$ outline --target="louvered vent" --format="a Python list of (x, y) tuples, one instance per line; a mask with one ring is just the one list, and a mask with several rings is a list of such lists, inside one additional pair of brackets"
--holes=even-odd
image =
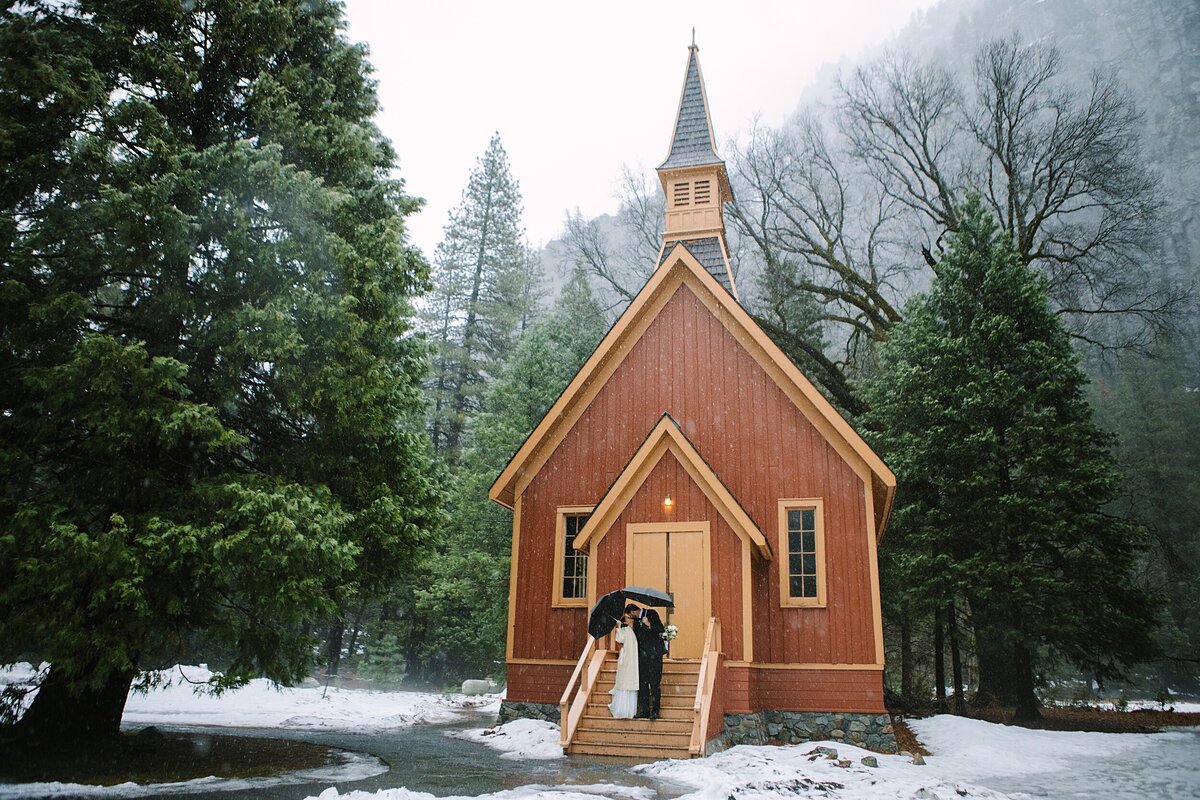
[(699, 180), (695, 182), (694, 197), (694, 201), (696, 205), (706, 204), (710, 202), (710, 180)]
[(673, 195), (673, 207), (689, 206), (690, 202), (690, 185), (687, 181), (674, 184)]

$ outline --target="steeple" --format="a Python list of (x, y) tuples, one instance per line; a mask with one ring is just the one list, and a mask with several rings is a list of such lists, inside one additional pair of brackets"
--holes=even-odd
[(657, 170), (667, 202), (660, 266), (677, 242), (681, 242), (732, 295), (737, 296), (728, 261), (722, 205), (733, 198), (724, 162), (717, 153), (698, 55), (698, 47), (693, 43), (688, 49), (688, 61), (675, 124), (667, 157)]

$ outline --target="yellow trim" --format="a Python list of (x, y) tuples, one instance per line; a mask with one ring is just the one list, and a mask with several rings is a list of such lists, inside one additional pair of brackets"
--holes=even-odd
[(517, 584), (521, 512), (521, 499), (517, 498), (513, 511), (513, 521), (510, 572), (510, 580), (508, 604), (506, 646), (506, 661), (513, 661)]
[(771, 560), (771, 549), (764, 535), (683, 434), (669, 415), (664, 414), (597, 506), (586, 524), (576, 537), (575, 548), (581, 550), (601, 540), (668, 450), (674, 455), (739, 537), (753, 543), (765, 559)]
[[(895, 489), (895, 475), (748, 315), (684, 247), (675, 246), (664, 266), (658, 269), (493, 484), (488, 497), (511, 508), (517, 497), (577, 421), (665, 304), (681, 285), (686, 284), (757, 362), (763, 367), (799, 410), (813, 424), (864, 481), (867, 491), (881, 493), (874, 507), (889, 510)], [(877, 520), (877, 535), (884, 533)]]
[[(554, 594), (551, 606), (556, 608), (571, 607), (589, 607), (590, 579), (585, 587), (585, 596), (578, 598), (564, 598), (563, 593), (563, 565), (565, 557), (565, 525), (567, 515), (591, 514), (595, 506), (575, 505), (577, 506), (559, 506), (556, 510), (555, 555), (553, 568), (554, 572)], [(587, 579), (591, 578), (591, 560), (589, 556), (586, 568), (588, 570)]]
[(874, 642), (876, 660), (882, 663), (885, 657), (884, 638), (882, 625), (881, 594), (877, 549), (874, 545), (877, 540), (875, 533), (874, 499), (870, 492), (866, 494), (867, 545), (869, 562), (869, 574), (872, 591), (872, 603)]
[[(780, 606), (784, 607), (823, 608), (827, 606), (825, 558), (824, 517), (824, 504), (822, 498), (792, 498), (778, 500), (778, 522), (779, 576)], [(815, 510), (817, 598), (799, 597), (790, 597), (790, 549), (787, 539), (788, 529), (786, 517), (788, 510)]]
[(742, 546), (742, 623), (743, 657), (748, 661), (753, 661), (753, 627), (752, 604), (752, 562), (749, 542), (743, 539)]
[(516, 658), (506, 658), (506, 664), (529, 665), (566, 666), (573, 666), (577, 663), (575, 660), (561, 659)]
[(751, 663), (744, 661), (726, 661), (725, 667), (771, 670), (835, 670), (880, 671), (884, 669), (884, 664), (832, 664), (810, 663)]

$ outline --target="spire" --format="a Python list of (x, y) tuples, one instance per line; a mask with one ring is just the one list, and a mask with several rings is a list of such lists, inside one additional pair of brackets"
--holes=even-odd
[(667, 203), (660, 266), (666, 264), (676, 245), (685, 247), (736, 299), (737, 295), (726, 249), (723, 204), (733, 198), (725, 165), (717, 153), (693, 32), (693, 42), (689, 49), (688, 63), (669, 155), (657, 169)]
[(689, 58), (675, 126), (668, 156), (658, 169), (672, 169), (681, 167), (722, 163), (717, 153), (698, 57), (698, 48), (694, 43), (689, 48)]

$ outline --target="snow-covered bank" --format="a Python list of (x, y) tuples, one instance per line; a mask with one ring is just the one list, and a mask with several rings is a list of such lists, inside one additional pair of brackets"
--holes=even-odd
[(560, 759), (564, 757), (559, 741), (559, 726), (544, 721), (520, 719), (495, 728), (448, 732), (447, 735), (478, 742), (503, 753), (502, 757), (517, 760), (539, 760)]
[[(155, 674), (156, 687), (145, 693), (133, 691), (129, 695), (122, 720), (125, 725), (173, 725), (369, 731), (454, 720), (465, 708), (498, 709), (497, 695), (434, 694), (421, 692), (350, 690), (319, 686), (283, 687), (265, 679), (255, 679), (244, 687), (215, 696), (202, 692), (203, 685), (213, 674), (205, 666), (176, 666)], [(33, 683), (48, 665), (36, 668), (26, 662), (0, 668), (0, 685)], [(25, 697), (26, 708), (36, 694), (36, 689)]]
[(387, 771), (388, 766), (375, 757), (357, 753), (340, 753), (342, 762), (317, 769), (292, 772), (277, 776), (245, 779), (218, 778), (213, 776), (181, 782), (149, 784), (125, 783), (111, 786), (59, 783), (0, 784), (0, 798), (6, 800), (22, 798), (108, 798), (117, 799), (159, 796), (164, 794), (185, 795), (215, 791), (260, 790), (275, 786), (295, 785), (313, 782), (343, 783), (361, 780)]
[[(499, 792), (473, 796), (470, 800), (599, 800), (606, 797), (612, 800), (652, 800), (656, 793), (651, 789), (606, 784), (555, 786), (532, 784)], [(463, 796), (453, 796), (438, 798), (431, 794), (401, 788), (372, 793), (356, 791), (343, 794), (331, 787), (315, 798), (311, 797), (305, 800), (403, 800), (468, 800)]]
[(408, 692), (371, 691), (316, 687), (282, 687), (264, 679), (258, 679), (237, 690), (218, 697), (195, 692), (196, 684), (205, 682), (212, 674), (200, 667), (176, 667), (163, 674), (170, 683), (144, 694), (132, 692), (126, 705), (123, 722), (128, 725), (202, 725), (299, 729), (355, 730), (389, 729), (416, 724), (451, 721), (465, 707), (493, 702), (493, 698)]

